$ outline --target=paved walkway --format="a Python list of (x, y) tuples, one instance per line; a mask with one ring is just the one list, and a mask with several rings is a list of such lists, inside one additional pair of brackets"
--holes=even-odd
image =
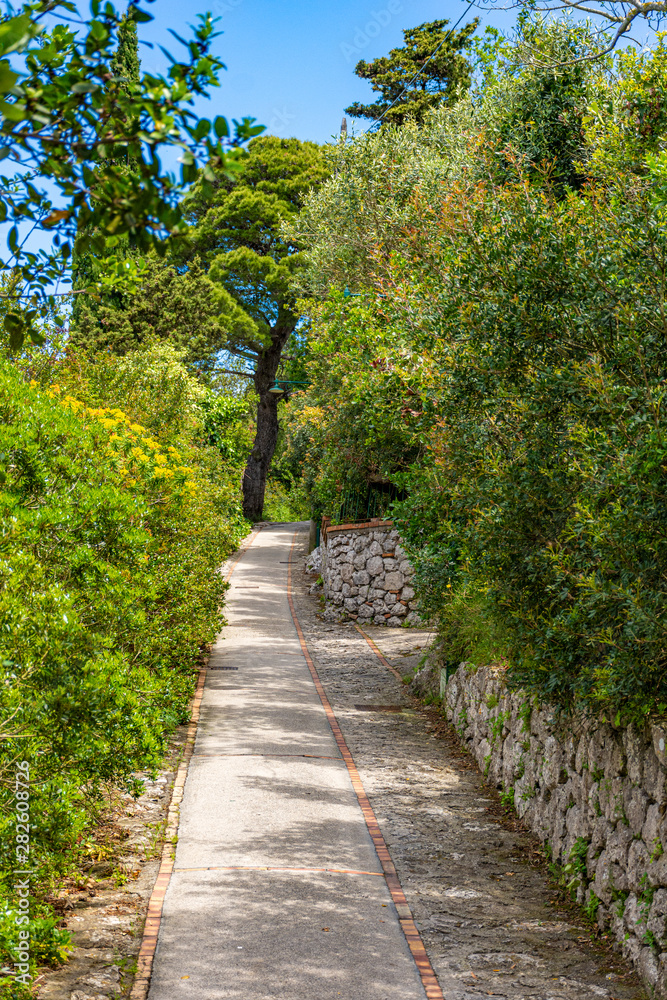
[(233, 572), (226, 611), (229, 623), (213, 652), (203, 700), (199, 730), (184, 795), (174, 871), (166, 894), (149, 1000), (216, 998), (308, 1000), (416, 1000), (426, 995), (404, 935), (351, 780), (312, 679), (291, 618), (286, 591), (288, 561), (295, 525), (260, 532)]
[[(345, 741), (336, 741), (294, 628), (286, 594), (288, 562), (295, 525), (262, 529), (234, 569), (227, 611), (229, 623), (211, 658), (198, 736), (186, 786), (173, 875), (166, 896), (149, 1000), (257, 1000), (278, 997), (288, 1000), (424, 1000), (424, 996), (454, 1000), (639, 1000), (645, 995), (627, 965), (610, 953), (608, 940), (593, 944), (576, 911), (564, 909), (548, 880), (535, 840), (500, 815), (496, 799), (437, 712), (420, 707), (352, 625), (324, 625), (301, 571), (307, 533), (299, 533), (293, 572), (294, 604), (318, 677)], [(407, 901), (440, 983), (425, 989), (404, 933), (406, 903), (395, 909), (397, 879), (386, 878), (352, 783), (357, 770), (376, 815)], [(373, 637), (399, 675), (409, 672), (428, 636), (413, 629), (373, 629)], [(355, 761), (349, 771), (340, 749)]]

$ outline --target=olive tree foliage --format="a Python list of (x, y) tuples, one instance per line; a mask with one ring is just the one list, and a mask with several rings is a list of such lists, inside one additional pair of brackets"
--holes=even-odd
[[(258, 132), (249, 119), (236, 123), (233, 137), (226, 119), (200, 120), (191, 108), (193, 99), (217, 85), (222, 63), (210, 50), (217, 33), (211, 14), (200, 14), (191, 38), (181, 41), (185, 51), (180, 58), (171, 57), (166, 77), (145, 72), (133, 81), (119, 74), (114, 60), (124, 16), (112, 4), (91, 0), (89, 17), (82, 24), (75, 4), (67, 0), (36, 0), (8, 10), (0, 22), (0, 154), (7, 174), (0, 178), (0, 222), (7, 224), (7, 251), (0, 260), (0, 270), (12, 272), (14, 280), (2, 293), (11, 297), (13, 308), (5, 314), (5, 327), (16, 349), (27, 335), (39, 341), (39, 317), (57, 309), (56, 286), (67, 274), (72, 253), (93, 250), (101, 256), (123, 237), (144, 250), (164, 246), (164, 236), (180, 234), (184, 227), (178, 201), (184, 187), (198, 176), (198, 163), (205, 163), (201, 182), (204, 186), (222, 172), (233, 170), (234, 156), (224, 146), (237, 145)], [(177, 149), (181, 160), (180, 179), (164, 170), (159, 155)], [(30, 236), (36, 232), (53, 236), (49, 249), (30, 250)], [(139, 3), (130, 3), (129, 15), (138, 25), (152, 19)]]
[[(545, 60), (521, 67), (520, 52), (479, 99), (433, 115), (415, 134), (391, 130), (339, 148), (340, 167), (326, 187), (310, 198), (299, 224), (313, 236), (311, 285), (325, 300), (313, 309), (310, 389), (292, 408), (293, 437), (307, 466), (306, 479), (327, 503), (337, 491), (376, 470), (407, 493), (393, 511), (417, 569), (416, 582), (423, 609), (440, 623), (440, 646), (449, 663), (506, 660), (510, 680), (564, 710), (603, 712), (617, 723), (667, 711), (665, 625), (667, 429), (664, 412), (667, 159), (667, 50), (661, 41), (652, 52), (618, 51), (612, 71), (587, 55), (578, 27), (548, 24), (535, 42), (551, 60), (570, 33), (569, 66), (559, 68)], [(491, 653), (476, 641), (497, 628), (498, 649)], [(360, 295), (345, 298), (345, 283)], [(402, 195), (392, 211), (392, 191)]]
[[(538, 19), (524, 24), (515, 44), (500, 49), (496, 71), (487, 73), (487, 87), (462, 96), (456, 103), (428, 111), (421, 125), (409, 119), (404, 125), (385, 125), (381, 130), (329, 147), (331, 177), (312, 193), (289, 231), (307, 247), (305, 254), (309, 267), (298, 275), (304, 291), (325, 298), (332, 285), (355, 292), (376, 287), (382, 260), (388, 258), (405, 228), (417, 222), (425, 202), (437, 202), (443, 188), (465, 178), (509, 180), (527, 171), (558, 186), (577, 186), (583, 181), (581, 160), (586, 158), (581, 120), (590, 97), (604, 91), (605, 67), (575, 61), (590, 50), (592, 30), (588, 25), (546, 24)], [(539, 50), (546, 63), (570, 59), (571, 65), (561, 70), (525, 58), (529, 48)], [(425, 196), (416, 210), (415, 190)]]

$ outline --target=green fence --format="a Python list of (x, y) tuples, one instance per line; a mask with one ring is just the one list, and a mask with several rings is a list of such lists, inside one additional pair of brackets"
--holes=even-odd
[(349, 490), (342, 493), (340, 497), (338, 506), (332, 516), (332, 524), (338, 524), (369, 520), (373, 518), (388, 516), (390, 505), (395, 499), (403, 499), (403, 492), (391, 484), (376, 485), (372, 484), (365, 490)]

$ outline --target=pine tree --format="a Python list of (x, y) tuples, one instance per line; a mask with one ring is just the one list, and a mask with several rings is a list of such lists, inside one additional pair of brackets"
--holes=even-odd
[(356, 103), (345, 109), (346, 113), (356, 118), (363, 118), (401, 125), (409, 116), (420, 122), (427, 110), (444, 102), (453, 102), (461, 90), (467, 90), (471, 82), (471, 67), (464, 54), (471, 46), (471, 39), (479, 23), (479, 19), (475, 19), (456, 33), (447, 31), (448, 20), (437, 20), (403, 31), (405, 47), (392, 49), (388, 56), (378, 58), (369, 63), (361, 60), (355, 68), (355, 75), (370, 81), (372, 89), (382, 95), (376, 102), (365, 105)]
[(268, 136), (254, 139), (249, 145), (244, 170), (234, 182), (222, 178), (212, 198), (205, 198), (196, 190), (191, 201), (192, 216), (191, 253), (208, 263), (208, 276), (230, 295), (245, 317), (251, 329), (235, 319), (224, 349), (252, 365), (254, 387), (258, 397), (256, 435), (243, 479), (244, 514), (253, 521), (262, 517), (267, 473), (277, 444), (279, 427), (276, 396), (269, 391), (277, 375), (283, 351), (300, 320), (294, 277), (305, 262), (299, 245), (283, 234), (282, 224), (296, 216), (309, 190), (323, 181), (330, 174), (324, 150), (314, 143)]

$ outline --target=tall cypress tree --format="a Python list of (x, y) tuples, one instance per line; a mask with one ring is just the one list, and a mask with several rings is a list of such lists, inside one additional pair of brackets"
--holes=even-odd
[[(137, 25), (133, 15), (133, 8), (130, 4), (118, 27), (118, 46), (111, 63), (111, 68), (114, 79), (110, 85), (128, 92), (134, 84), (140, 81), (140, 61), (138, 47)], [(79, 342), (85, 347), (83, 339), (77, 335), (85, 324), (84, 319), (90, 321), (91, 316), (98, 316), (100, 304), (85, 294), (75, 294), (73, 302), (71, 320), (71, 339), (73, 343)], [(87, 252), (80, 255), (75, 255), (72, 264), (72, 287), (75, 292), (79, 292), (94, 283), (100, 273), (94, 254)], [(117, 147), (106, 163), (125, 166), (130, 170), (132, 166), (126, 147)], [(122, 308), (124, 295), (116, 290), (104, 294), (105, 304)], [(114, 255), (124, 259), (131, 251), (127, 239), (123, 239), (120, 245), (115, 248)], [(103, 165), (98, 170), (103, 171)]]
[(118, 47), (111, 64), (113, 75), (122, 78), (126, 89), (128, 83), (134, 82), (138, 83), (140, 78), (140, 61), (138, 51), (138, 43), (136, 23), (132, 14), (132, 9), (130, 5), (119, 26), (118, 33)]

